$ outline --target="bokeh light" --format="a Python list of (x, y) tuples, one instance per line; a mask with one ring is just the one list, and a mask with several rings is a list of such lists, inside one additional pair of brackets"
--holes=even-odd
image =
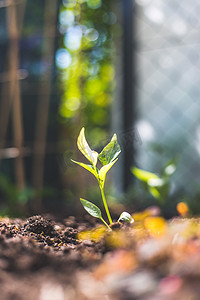
[(99, 8), (100, 7), (102, 3), (101, 0), (87, 0), (87, 4), (90, 8), (95, 9)]
[(61, 12), (59, 16), (59, 20), (60, 24), (69, 26), (73, 25), (75, 17), (74, 14), (72, 10), (65, 10)]
[(65, 69), (69, 67), (71, 63), (72, 59), (71, 54), (65, 49), (59, 49), (56, 53), (56, 63), (57, 67), (61, 69)]
[(82, 30), (80, 26), (71, 26), (67, 31), (67, 32), (64, 39), (64, 43), (66, 47), (70, 50), (74, 51), (79, 49), (81, 45), (82, 35)]

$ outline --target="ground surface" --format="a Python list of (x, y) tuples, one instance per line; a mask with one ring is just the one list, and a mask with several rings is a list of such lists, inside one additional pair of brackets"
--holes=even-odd
[(24, 220), (3, 218), (0, 221), (0, 300), (85, 300), (89, 299), (96, 300), (128, 300), (132, 299), (147, 300), (200, 300), (200, 227), (198, 219), (182, 219), (178, 218), (167, 222), (163, 219), (158, 217), (145, 217), (140, 215), (133, 225), (113, 225), (113, 232), (108, 232), (97, 223), (95, 219), (89, 217), (87, 220), (77, 222), (73, 216), (59, 222), (50, 217), (34, 216)]

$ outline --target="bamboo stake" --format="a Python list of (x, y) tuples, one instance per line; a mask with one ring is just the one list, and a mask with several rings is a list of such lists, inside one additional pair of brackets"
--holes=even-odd
[[(51, 88), (51, 80), (52, 70), (54, 55), (54, 41), (53, 37), (55, 37), (56, 33), (57, 7), (57, 0), (45, 0), (45, 15), (43, 37), (44, 35), (43, 50), (42, 61), (46, 61), (48, 63), (49, 67), (48, 73), (43, 77), (40, 84), (39, 97), (39, 101), (36, 122), (36, 127), (35, 136), (33, 164), (32, 177), (32, 182), (33, 186), (37, 191), (41, 191), (43, 184), (44, 165), (45, 161), (46, 144), (46, 140), (48, 117), (49, 107)], [(35, 200), (35, 207), (38, 208), (41, 206), (41, 197), (38, 196)]]
[[(8, 8), (14, 5), (13, 1), (9, 0), (7, 7), (7, 29), (9, 34), (10, 40), (10, 45), (8, 50), (8, 54), (7, 58), (5, 62), (8, 66), (7, 79), (3, 86), (1, 95), (0, 108), (0, 149), (4, 149), (5, 143), (6, 132), (8, 125), (9, 117), (13, 101), (13, 97), (10, 95), (14, 95), (13, 87), (14, 90), (14, 85), (11, 89), (11, 82), (17, 81), (16, 73), (14, 69), (12, 64), (15, 59), (13, 56), (16, 56), (18, 62), (18, 46), (16, 47), (17, 40), (19, 37), (19, 32), (21, 31), (24, 18), (24, 14), (26, 5), (26, 0), (21, 1), (21, 7), (19, 17), (18, 24), (19, 31), (17, 31), (17, 27), (16, 12), (14, 14), (14, 19), (11, 18), (12, 25), (10, 22), (10, 18), (9, 15)], [(0, 163), (1, 165), (2, 154), (1, 156), (2, 150), (0, 153)], [(12, 42), (13, 39), (16, 42)], [(16, 64), (17, 69), (18, 64)]]
[(8, 124), (9, 116), (12, 105), (13, 105), (13, 125), (14, 141), (14, 145), (19, 151), (19, 156), (15, 160), (15, 169), (17, 186), (23, 190), (25, 186), (24, 172), (24, 168), (22, 156), (23, 132), (22, 124), (21, 105), (21, 95), (18, 75), (19, 55), (19, 31), (18, 29), (19, 25), (22, 29), (24, 11), (26, 2), (24, 0), (22, 3), (22, 12), (20, 15), (20, 23), (18, 26), (17, 15), (17, 8), (15, 2), (11, 2), (12, 5), (8, 6), (6, 10), (7, 22), (7, 28), (9, 35), (10, 41), (8, 55), (8, 67), (10, 79), (8, 83), (4, 84), (2, 103), (0, 113), (1, 111), (0, 138), (0, 147), (4, 149), (5, 141), (6, 131)]
[(16, 84), (16, 94), (15, 99), (13, 102), (13, 123), (14, 143), (15, 147), (19, 150), (19, 154), (15, 159), (15, 170), (17, 186), (21, 189), (23, 190), (25, 187), (25, 176), (24, 172), (23, 153), (23, 133), (22, 120), (21, 103), (21, 99), (19, 81), (17, 81)]
[(10, 83), (10, 87), (11, 93), (10, 97), (13, 104), (13, 127), (14, 141), (14, 145), (19, 151), (19, 156), (15, 160), (15, 173), (17, 185), (19, 188), (24, 189), (25, 185), (24, 170), (22, 155), (23, 133), (22, 123), (21, 108), (21, 96), (18, 75), (17, 77), (17, 72), (19, 64), (19, 35), (17, 17), (17, 9), (16, 4), (7, 8), (7, 25), (8, 31), (10, 35), (11, 40), (10, 41), (10, 68), (12, 81), (11, 79)]

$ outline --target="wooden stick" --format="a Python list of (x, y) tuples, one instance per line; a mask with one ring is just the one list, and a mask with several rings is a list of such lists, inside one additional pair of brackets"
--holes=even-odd
[[(17, 186), (23, 190), (25, 186), (24, 172), (24, 168), (22, 156), (23, 134), (22, 120), (21, 109), (21, 95), (18, 75), (19, 55), (19, 32), (18, 27), (22, 28), (24, 14), (25, 10), (26, 0), (22, 1), (22, 9), (20, 15), (19, 21), (17, 21), (17, 8), (15, 2), (9, 2), (13, 5), (8, 6), (6, 10), (7, 14), (7, 29), (9, 34), (10, 42), (8, 54), (8, 65), (9, 79), (8, 83), (4, 83), (0, 114), (1, 112), (0, 121), (0, 148), (4, 148), (5, 144), (6, 129), (7, 129), (10, 112), (13, 104), (13, 125), (14, 141), (14, 145), (19, 151), (19, 155), (15, 160), (15, 170)], [(1, 160), (1, 154), (4, 151), (1, 151), (0, 156)]]
[(26, 188), (25, 187), (24, 166), (22, 157), (23, 135), (22, 119), (21, 108), (21, 95), (18, 75), (17, 74), (19, 63), (19, 35), (17, 17), (17, 9), (16, 5), (11, 6), (7, 7), (7, 26), (10, 38), (10, 58), (9, 56), (10, 66), (11, 77), (10, 86), (10, 98), (13, 105), (13, 127), (14, 141), (14, 145), (19, 151), (19, 156), (15, 160), (15, 171), (17, 186), (22, 189)]
[(15, 169), (16, 181), (17, 185), (20, 189), (24, 189), (25, 187), (25, 177), (24, 170), (23, 155), (22, 150), (23, 152), (23, 133), (22, 120), (21, 103), (21, 99), (19, 81), (17, 81), (16, 84), (16, 91), (15, 89), (16, 94), (15, 98), (13, 102), (13, 124), (14, 142), (14, 146), (19, 150), (19, 154), (20, 155), (15, 158)]

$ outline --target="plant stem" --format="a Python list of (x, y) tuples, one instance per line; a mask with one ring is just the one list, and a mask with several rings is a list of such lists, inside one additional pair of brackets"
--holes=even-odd
[(103, 218), (101, 218), (101, 221), (108, 227), (111, 232), (112, 230)]
[(100, 186), (101, 193), (103, 201), (103, 202), (105, 208), (105, 210), (107, 214), (108, 219), (110, 224), (112, 224), (112, 220), (108, 207), (105, 196), (104, 189), (104, 188)]

